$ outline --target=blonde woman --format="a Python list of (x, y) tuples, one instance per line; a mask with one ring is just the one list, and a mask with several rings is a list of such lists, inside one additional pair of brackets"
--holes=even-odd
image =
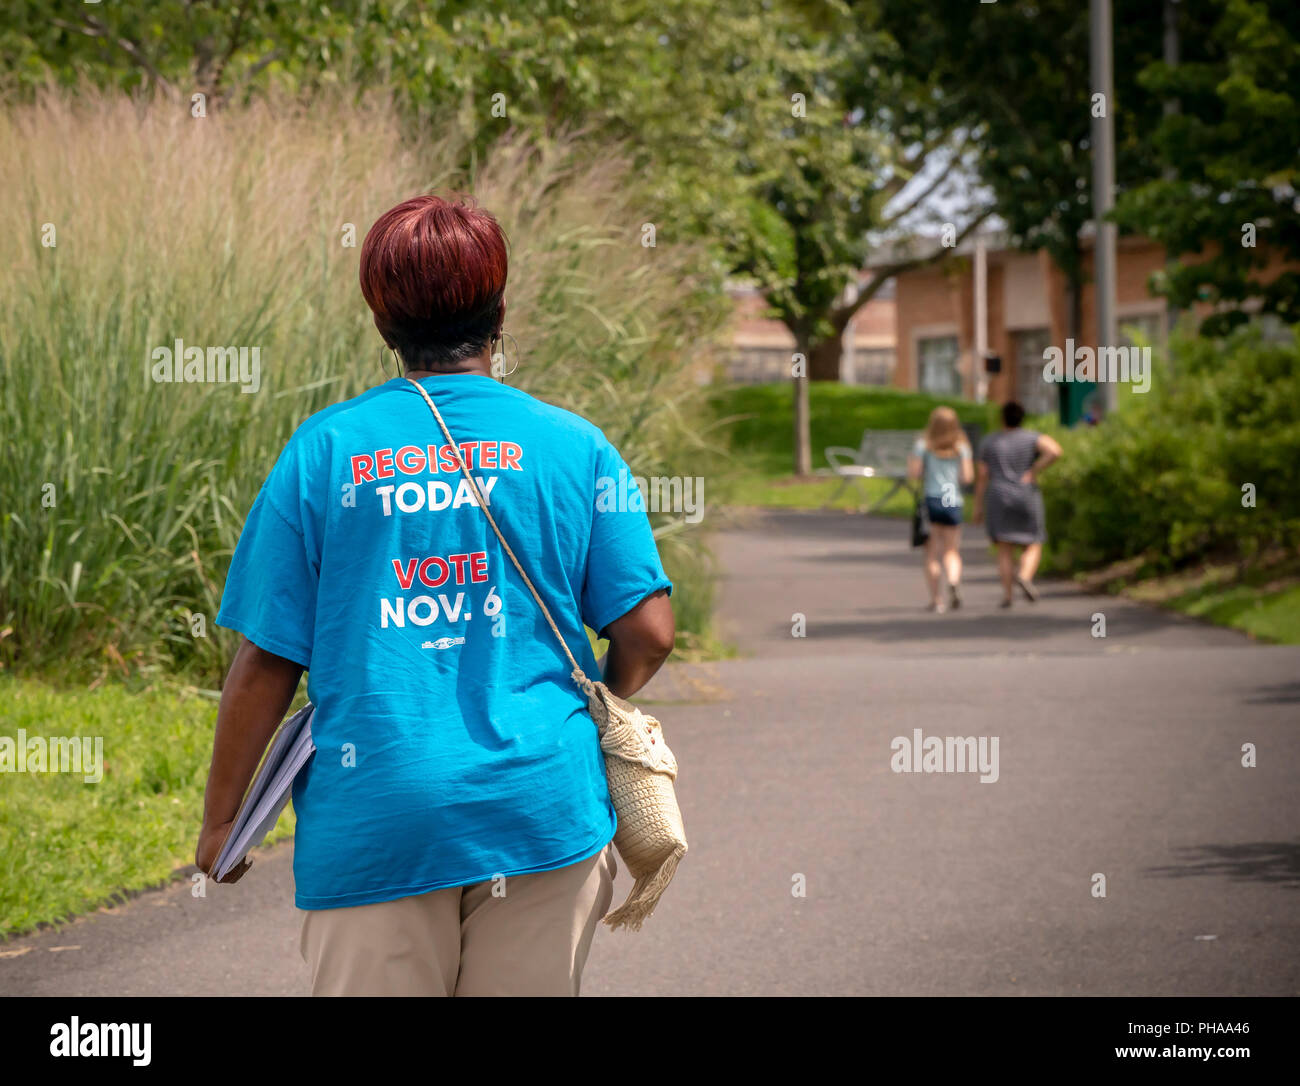
[(963, 508), (962, 486), (973, 483), (974, 473), (972, 452), (956, 413), (951, 407), (939, 406), (931, 413), (924, 433), (915, 443), (908, 465), (909, 480), (922, 483), (922, 499), (926, 505), (931, 527), (925, 548), (923, 569), (930, 598), (929, 609), (942, 614), (947, 608), (942, 597), (942, 579), (946, 575), (950, 606), (954, 609), (961, 607), (961, 591), (962, 559), (959, 551)]

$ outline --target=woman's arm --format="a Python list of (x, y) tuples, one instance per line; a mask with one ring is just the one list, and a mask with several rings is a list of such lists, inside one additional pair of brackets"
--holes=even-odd
[(1039, 434), (1035, 445), (1037, 456), (1034, 462), (1026, 473), (1021, 477), (1021, 482), (1025, 484), (1035, 483), (1042, 472), (1062, 455), (1062, 448), (1054, 439), (1047, 435)]
[(907, 466), (907, 477), (909, 482), (915, 482), (921, 479), (923, 468), (922, 458), (914, 453), (908, 455)]
[(961, 459), (960, 466), (960, 481), (963, 486), (970, 486), (975, 479), (975, 472), (973, 458), (968, 444), (959, 445), (958, 451)]
[[(238, 807), (271, 738), (289, 708), (304, 669), (300, 664), (265, 651), (245, 638), (237, 652), (223, 688), (218, 712), (212, 759), (205, 791), (204, 817), (195, 857), (196, 866), (206, 873), (210, 872), (238, 811)], [(251, 865), (246, 861), (220, 881), (236, 882)]]
[(973, 522), (978, 524), (982, 521), (984, 512), (984, 500), (990, 477), (989, 469), (986, 462), (981, 461), (978, 465), (973, 515)]
[(608, 625), (602, 634), (611, 642), (604, 662), (603, 683), (617, 696), (628, 699), (651, 679), (671, 653), (675, 639), (675, 621), (667, 590), (661, 589), (648, 596), (628, 612)]

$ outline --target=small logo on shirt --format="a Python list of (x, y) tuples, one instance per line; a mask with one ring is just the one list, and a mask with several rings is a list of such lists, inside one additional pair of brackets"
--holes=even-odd
[(464, 644), (466, 639), (463, 637), (445, 637), (432, 641), (426, 641), (421, 645), (422, 649), (431, 649), (444, 650), (454, 646)]

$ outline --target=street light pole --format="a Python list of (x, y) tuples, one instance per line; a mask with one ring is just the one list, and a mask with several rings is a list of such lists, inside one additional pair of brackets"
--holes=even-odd
[(987, 401), (988, 379), (986, 369), (986, 358), (988, 351), (987, 257), (987, 247), (983, 238), (977, 236), (975, 242), (974, 267), (974, 335), (973, 382), (976, 401), (981, 404)]
[[(1111, 0), (1090, 0), (1090, 61), (1093, 95), (1091, 131), (1093, 176), (1092, 180), (1095, 230), (1094, 261), (1096, 344), (1098, 348), (1116, 346), (1116, 277), (1117, 227), (1106, 219), (1113, 207), (1115, 182), (1113, 96), (1112, 21)], [(1110, 413), (1117, 405), (1117, 385), (1107, 380), (1099, 365), (1100, 391), (1106, 414)], [(1100, 108), (1094, 97), (1101, 94)]]
[[(1163, 18), (1164, 30), (1162, 54), (1164, 62), (1172, 68), (1179, 64), (1180, 44), (1179, 36), (1177, 0), (1164, 0)], [(1167, 304), (1166, 317), (1166, 335), (1172, 332), (1179, 320), (1179, 309), (1171, 299)], [(1167, 116), (1179, 113), (1181, 108), (1178, 98), (1174, 96), (1167, 96), (1163, 103), (1163, 113)], [(1176, 180), (1177, 173), (1173, 165), (1166, 165), (1162, 173), (1166, 180)], [(1172, 373), (1172, 356), (1167, 355), (1167, 362)], [(1166, 251), (1166, 268), (1172, 263)]]

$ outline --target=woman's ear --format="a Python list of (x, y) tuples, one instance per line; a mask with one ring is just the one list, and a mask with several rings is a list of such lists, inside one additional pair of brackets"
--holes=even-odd
[(506, 304), (503, 298), (500, 304), (498, 314), (498, 319), (495, 334), (499, 336), (503, 331), (506, 309)]
[(382, 329), (378, 315), (373, 318), (376, 329), (379, 333), (386, 348), (395, 350), (394, 346)]

